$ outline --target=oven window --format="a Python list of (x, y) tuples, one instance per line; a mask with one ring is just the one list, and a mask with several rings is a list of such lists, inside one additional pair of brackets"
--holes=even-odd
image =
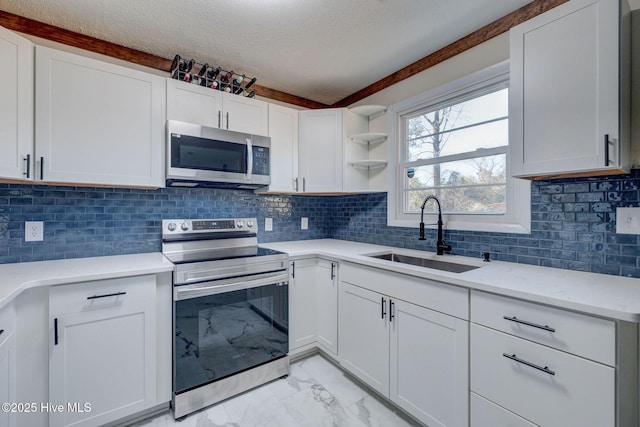
[(286, 283), (255, 288), (184, 300), (175, 302), (174, 382), (175, 392), (180, 393), (243, 371), (285, 356), (288, 351), (288, 292)]
[(244, 174), (248, 171), (246, 169), (247, 161), (247, 146), (243, 144), (193, 137), (184, 135), (176, 136), (172, 134), (171, 155), (171, 167), (190, 169), (208, 170)]

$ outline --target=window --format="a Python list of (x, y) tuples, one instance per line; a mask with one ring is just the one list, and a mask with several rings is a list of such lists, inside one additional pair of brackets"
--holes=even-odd
[[(435, 195), (440, 200), (447, 229), (514, 232), (525, 233), (530, 231), (530, 186), (528, 182), (510, 178), (508, 160), (509, 149), (508, 114), (508, 64), (502, 63), (391, 107), (392, 141), (396, 155), (393, 190), (389, 196), (389, 225), (417, 226), (422, 203), (426, 196)], [(425, 215), (437, 213), (435, 203), (425, 206)]]

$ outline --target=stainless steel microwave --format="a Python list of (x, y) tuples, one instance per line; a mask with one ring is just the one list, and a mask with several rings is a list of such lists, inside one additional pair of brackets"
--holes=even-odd
[(167, 161), (166, 186), (231, 188), (244, 189), (257, 189), (270, 185), (270, 138), (176, 121), (168, 120), (167, 125), (167, 146), (166, 155)]

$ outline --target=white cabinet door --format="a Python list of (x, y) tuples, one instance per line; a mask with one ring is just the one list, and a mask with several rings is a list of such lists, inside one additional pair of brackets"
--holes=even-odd
[(271, 139), (270, 156), (271, 163), (270, 167), (271, 183), (269, 187), (269, 191), (276, 192), (286, 192), (299, 191), (298, 178), (298, 110), (273, 104), (268, 104), (269, 135)]
[(33, 175), (32, 155), (33, 151), (33, 90), (34, 56), (32, 43), (10, 31), (0, 27), (0, 56), (2, 65), (0, 69), (0, 149), (2, 153), (0, 157), (0, 178), (21, 179), (31, 179)]
[(239, 95), (223, 92), (223, 127), (229, 130), (257, 135), (269, 136), (268, 108), (268, 103), (258, 100), (244, 97)]
[(299, 111), (299, 176), (302, 181), (302, 192), (341, 192), (343, 188), (343, 146), (344, 142), (343, 121), (343, 109), (319, 109), (319, 110)]
[(389, 346), (388, 297), (342, 281), (339, 290), (339, 334), (340, 362), (342, 366), (385, 397), (389, 397)]
[(338, 264), (337, 262), (320, 259), (317, 266), (316, 301), (316, 311), (317, 342), (324, 349), (335, 355), (338, 353)]
[[(19, 403), (16, 396), (16, 372), (17, 368), (16, 363), (16, 319), (15, 304), (12, 300), (8, 305), (0, 309), (0, 404), (15, 404)], [(3, 408), (0, 412), (0, 426), (5, 427), (15, 427), (18, 414), (25, 411), (10, 407), (8, 411)], [(30, 406), (30, 412), (36, 412), (41, 408), (37, 405), (34, 411)]]
[[(144, 410), (156, 404), (156, 347), (155, 276), (143, 276), (138, 278), (113, 280), (74, 285), (65, 285), (51, 289), (50, 310), (50, 322), (51, 334), (49, 368), (49, 398), (52, 403), (64, 405), (64, 411), (50, 414), (50, 426), (98, 426)], [(83, 405), (90, 404), (90, 410)]]
[(316, 340), (316, 258), (290, 261), (289, 302), (289, 325), (290, 329), (289, 344), (290, 351), (306, 345), (313, 344)]
[(223, 92), (206, 87), (184, 82), (174, 79), (166, 79), (167, 93), (167, 119), (179, 121), (217, 128), (222, 127), (222, 104)]
[(390, 399), (421, 421), (430, 426), (468, 426), (468, 374), (468, 322), (400, 300), (392, 299), (391, 316), (390, 320), (391, 330), (390, 366), (391, 376)]
[(514, 176), (538, 176), (589, 171), (612, 171), (628, 169), (629, 146), (628, 123), (618, 115), (628, 114), (628, 109), (621, 108), (620, 85), (624, 88), (626, 84), (620, 73), (621, 54), (620, 33), (620, 1), (572, 0), (513, 28), (510, 33), (510, 118), (511, 172)]
[(258, 135), (269, 136), (269, 122), (268, 103), (250, 98), (224, 92), (201, 86), (172, 79), (167, 79), (166, 83), (167, 91), (167, 119), (181, 121), (211, 127)]
[(165, 83), (163, 78), (146, 73), (56, 50), (36, 46), (36, 120), (35, 124), (37, 169), (37, 179), (52, 182), (157, 187), (163, 186), (163, 157), (165, 142)]

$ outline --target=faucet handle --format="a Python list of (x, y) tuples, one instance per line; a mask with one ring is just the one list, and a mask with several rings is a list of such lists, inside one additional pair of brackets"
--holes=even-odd
[(445, 240), (443, 240), (442, 239), (441, 244), (438, 245), (442, 250), (446, 252), (450, 252), (452, 250), (452, 246), (447, 244)]

